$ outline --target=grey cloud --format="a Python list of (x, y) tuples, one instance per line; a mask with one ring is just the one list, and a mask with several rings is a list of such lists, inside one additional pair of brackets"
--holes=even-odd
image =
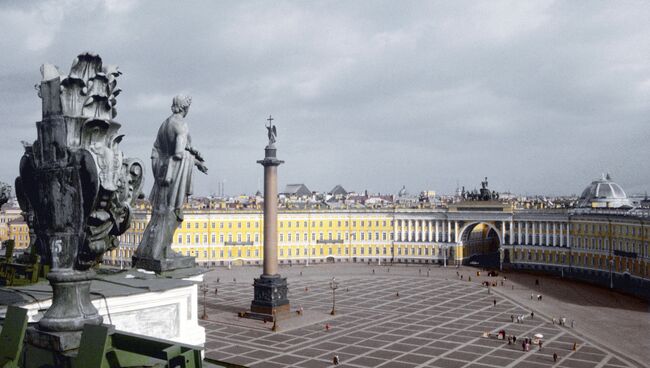
[(609, 169), (629, 193), (646, 191), (650, 177), (647, 163), (650, 107), (650, 5), (638, 2), (530, 2), (512, 1), (474, 2), (237, 2), (233, 3), (153, 1), (132, 2), (68, 1), (55, 8), (48, 2), (34, 3), (8, 2), (0, 4), (0, 27), (3, 52), (0, 58), (0, 115), (2, 119), (0, 179), (11, 182), (17, 173), (21, 139), (35, 139), (34, 121), (39, 118), (39, 102), (33, 90), (41, 62), (53, 62), (66, 70), (75, 55), (87, 49), (100, 53), (106, 62), (118, 64), (123, 72), (117, 118), (127, 136), (122, 146), (126, 153), (147, 160), (157, 127), (168, 114), (172, 95), (182, 91), (194, 97), (189, 119), (195, 145), (203, 151), (212, 170), (207, 178), (197, 173), (196, 192), (205, 194), (216, 191), (216, 181), (225, 179), (228, 193), (256, 191), (262, 170), (254, 161), (260, 158), (265, 141), (264, 120), (271, 112), (278, 123), (280, 156), (287, 161), (280, 169), (280, 183), (304, 182), (312, 189), (327, 190), (339, 183), (348, 189), (394, 192), (404, 183), (413, 191), (424, 189), (452, 192), (457, 182), (472, 188), (487, 174), (494, 188), (522, 193), (577, 194), (592, 178)]

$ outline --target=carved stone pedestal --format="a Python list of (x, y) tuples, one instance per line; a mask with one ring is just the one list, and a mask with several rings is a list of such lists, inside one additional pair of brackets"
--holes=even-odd
[(178, 255), (174, 257), (160, 260), (146, 258), (142, 258), (135, 256), (132, 257), (132, 263), (134, 268), (138, 268), (156, 272), (159, 273), (179, 269), (196, 267), (195, 257)]
[(290, 304), (287, 297), (288, 289), (286, 278), (283, 278), (279, 275), (267, 276), (269, 275), (262, 275), (254, 280), (254, 299), (251, 303), (251, 312), (254, 313), (275, 316), (277, 316), (290, 311)]
[(47, 275), (53, 290), (53, 297), (52, 304), (43, 317), (39, 322), (39, 329), (46, 331), (80, 331), (85, 324), (90, 324), (99, 325), (104, 320), (92, 303), (90, 297), (90, 288), (91, 280), (95, 273), (91, 271), (78, 271), (57, 269), (51, 272)]

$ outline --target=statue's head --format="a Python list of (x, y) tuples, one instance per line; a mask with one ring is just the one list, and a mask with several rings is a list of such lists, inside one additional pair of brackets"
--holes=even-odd
[(182, 116), (186, 116), (189, 110), (192, 100), (190, 96), (182, 95), (178, 95), (173, 98), (171, 109), (173, 113), (180, 113), (184, 115)]

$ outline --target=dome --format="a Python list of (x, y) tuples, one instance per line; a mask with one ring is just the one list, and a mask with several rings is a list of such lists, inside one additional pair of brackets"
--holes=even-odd
[(631, 202), (624, 191), (621, 186), (612, 180), (609, 174), (603, 176), (599, 179), (595, 180), (585, 188), (578, 202), (578, 207), (599, 208), (615, 208), (631, 206)]

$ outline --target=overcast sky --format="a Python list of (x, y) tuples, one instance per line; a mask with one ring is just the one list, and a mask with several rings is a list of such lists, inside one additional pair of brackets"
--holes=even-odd
[[(278, 128), (278, 156), (287, 162), (279, 168), (279, 184), (304, 183), (312, 190), (327, 191), (339, 183), (349, 190), (395, 193), (404, 184), (412, 193), (427, 189), (450, 194), (459, 183), (472, 190), (487, 175), (492, 189), (525, 194), (579, 194), (592, 179), (607, 171), (630, 193), (642, 193), (650, 188), (650, 1), (537, 1), (294, 1), (191, 2), (169, 1), (80, 1), (50, 2), (0, 1), (0, 181), (14, 182), (24, 140), (33, 141), (36, 136), (35, 123), (40, 117), (40, 103), (33, 86), (40, 81), (39, 65), (50, 62), (67, 72), (75, 55), (88, 49), (101, 55), (105, 63), (119, 65), (123, 75), (119, 78), (118, 117), (126, 137), (121, 147), (127, 156), (142, 157), (150, 171), (150, 151), (159, 125), (170, 113), (171, 98), (180, 91), (194, 97), (188, 118), (194, 146), (203, 152), (210, 169), (209, 175), (195, 174), (196, 194), (216, 193), (218, 181), (225, 180), (227, 194), (250, 193), (258, 189), (263, 168), (254, 161), (262, 158), (266, 142), (265, 119), (272, 113)], [(144, 188), (149, 191), (153, 180), (149, 175)]]

